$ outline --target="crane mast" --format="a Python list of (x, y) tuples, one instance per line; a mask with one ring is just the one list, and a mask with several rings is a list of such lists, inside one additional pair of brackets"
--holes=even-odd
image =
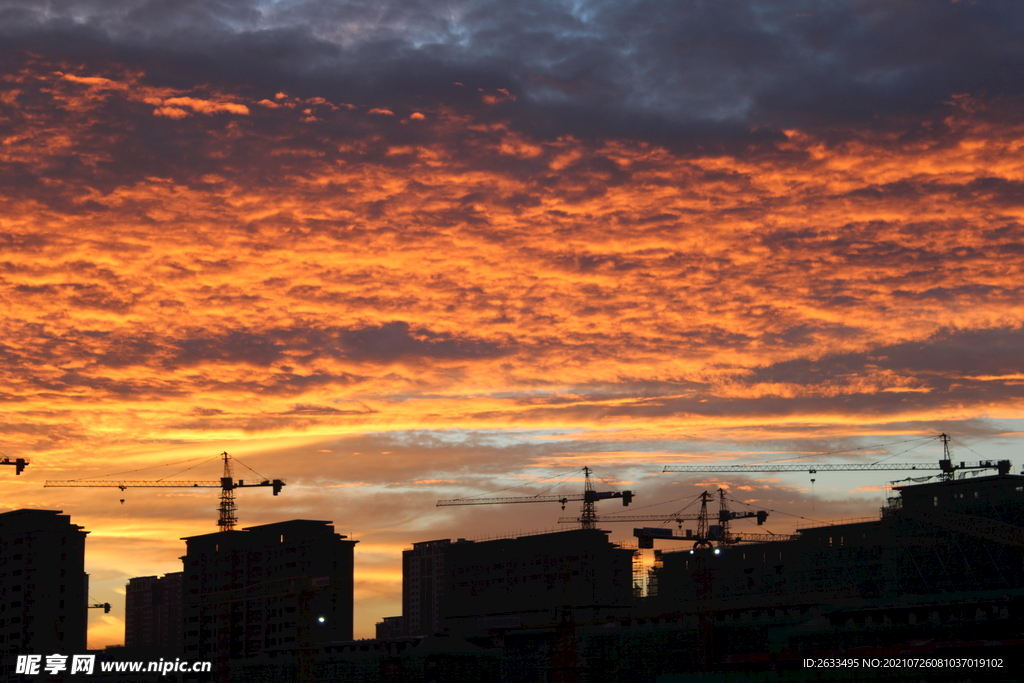
[(592, 529), (596, 528), (596, 502), (594, 496), (595, 490), (590, 479), (590, 468), (586, 466), (583, 468), (585, 473), (584, 494), (584, 499), (581, 511), (580, 523), (582, 529)]
[(227, 452), (223, 452), (223, 474), (221, 480), (221, 491), (218, 524), (221, 531), (233, 530), (237, 521), (237, 510), (234, 498), (233, 473), (230, 458)]
[(701, 495), (701, 506), (698, 521), (697, 539), (694, 544), (694, 548), (703, 547), (711, 547), (709, 536), (709, 530), (707, 504), (712, 496), (705, 490)]
[(731, 543), (730, 528), (729, 522), (730, 522), (729, 510), (725, 496), (725, 490), (721, 488), (718, 489), (719, 499), (719, 524), (721, 528), (721, 543), (726, 544)]

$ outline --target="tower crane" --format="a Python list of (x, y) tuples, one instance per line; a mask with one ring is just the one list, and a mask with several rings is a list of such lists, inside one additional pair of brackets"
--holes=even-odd
[[(650, 522), (654, 521), (661, 522), (676, 522), (681, 529), (683, 521), (699, 521), (702, 513), (685, 515), (680, 511), (667, 515), (663, 514), (641, 515), (623, 515), (599, 516), (595, 518), (595, 522)], [(723, 498), (719, 513), (719, 523), (726, 526), (731, 521), (740, 519), (757, 518), (757, 525), (763, 525), (768, 515), (767, 511), (747, 512), (738, 512), (730, 511), (725, 504)], [(560, 517), (558, 523), (574, 523), (580, 520), (576, 517)], [(705, 510), (702, 514), (707, 514)]]
[(584, 492), (580, 494), (556, 495), (542, 495), (523, 497), (467, 498), (439, 500), (435, 506), (471, 505), (517, 503), (556, 502), (560, 503), (564, 511), (567, 501), (583, 501), (581, 515), (571, 521), (580, 523), (582, 529), (595, 529), (597, 519), (595, 503), (600, 500), (613, 499), (621, 499), (623, 506), (628, 506), (634, 497), (633, 492), (628, 490), (620, 492), (616, 491), (596, 492), (590, 479), (591, 470), (588, 466), (583, 468), (585, 476)]
[(0, 460), (0, 465), (9, 465), (17, 467), (16, 468), (15, 474), (19, 476), (29, 463), (30, 462), (23, 458), (15, 458), (5, 457)]
[(219, 515), (217, 524), (221, 531), (233, 531), (237, 521), (234, 493), (235, 489), (250, 487), (271, 487), (276, 497), (287, 483), (281, 479), (264, 479), (260, 481), (247, 483), (243, 480), (233, 479), (232, 458), (226, 451), (221, 456), (223, 463), (223, 475), (219, 481), (203, 480), (47, 480), (43, 487), (115, 487), (121, 490), (131, 487), (176, 487), (199, 488), (221, 488)]
[(696, 535), (689, 529), (684, 536), (674, 536), (670, 529), (646, 527), (634, 529), (633, 535), (638, 538), (638, 547), (643, 548), (652, 548), (655, 537), (661, 539), (694, 541), (694, 548), (711, 547), (712, 541), (716, 541), (720, 547), (743, 542), (758, 542), (788, 539), (789, 535), (759, 534), (751, 534), (733, 535), (730, 529), (730, 522), (737, 519), (756, 518), (758, 525), (762, 525), (768, 516), (767, 511), (734, 512), (729, 510), (725, 495), (725, 490), (720, 488), (718, 492), (719, 499), (718, 526), (710, 526), (707, 505), (713, 496), (705, 490), (701, 495), (701, 510), (695, 517), (698, 524)]
[(1007, 460), (994, 461), (990, 460), (979, 461), (975, 463), (953, 463), (949, 446), (950, 436), (944, 432), (938, 436), (943, 441), (944, 455), (937, 465), (929, 465), (916, 463), (832, 464), (764, 464), (742, 465), (667, 465), (662, 472), (741, 473), (807, 472), (813, 474), (818, 472), (833, 471), (908, 470), (940, 471), (940, 476), (951, 480), (957, 470), (997, 469), (1000, 474), (1008, 474), (1013, 464)]

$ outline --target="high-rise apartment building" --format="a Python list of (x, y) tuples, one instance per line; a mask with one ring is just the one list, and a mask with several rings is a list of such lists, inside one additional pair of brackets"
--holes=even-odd
[(86, 532), (58, 510), (23, 509), (0, 514), (0, 650), (6, 665), (14, 661), (12, 654), (69, 654), (82, 653), (86, 650), (88, 577), (84, 570), (84, 556)]
[(327, 521), (295, 520), (185, 538), (188, 550), (183, 558), (183, 657), (217, 659), (216, 668), (226, 670), (228, 660), (253, 656), (269, 649), (299, 649), (329, 642), (351, 640), (353, 628), (353, 566), (354, 542), (341, 535)]
[(412, 549), (403, 551), (403, 619), (388, 618), (380, 624), (380, 632), (394, 638), (394, 627), (400, 624), (404, 636), (441, 634), (478, 635), (495, 628), (542, 627), (562, 619), (562, 615), (575, 611), (583, 618), (608, 618), (624, 613), (634, 606), (632, 578), (634, 550), (610, 543), (607, 531), (579, 529), (479, 542), (444, 539), (414, 543)]
[(155, 655), (175, 657), (182, 653), (182, 586), (183, 572), (174, 572), (161, 577), (153, 576), (131, 578), (126, 588), (125, 633), (125, 647), (143, 649), (151, 652)]
[(432, 635), (438, 631), (438, 606), (440, 598), (443, 594), (446, 577), (444, 571), (444, 562), (445, 550), (453, 543), (448, 538), (414, 543), (412, 549), (403, 551), (402, 635)]
[(632, 580), (632, 562), (635, 551), (609, 542), (608, 531), (597, 529), (577, 529), (472, 543), (455, 543), (445, 550), (445, 587), (439, 603), (439, 625), (448, 632), (465, 636), (484, 633), (489, 629), (548, 626), (571, 613), (585, 621), (599, 621), (627, 613), (634, 607)]

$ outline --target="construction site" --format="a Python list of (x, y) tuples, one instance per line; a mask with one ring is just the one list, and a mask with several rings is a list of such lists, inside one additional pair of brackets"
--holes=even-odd
[[(214, 672), (196, 680), (279, 682), (423, 681), (535, 683), (836, 680), (960, 681), (966, 672), (954, 662), (985, 662), (984, 680), (1020, 680), (1021, 666), (1014, 653), (1024, 642), (1024, 476), (1013, 474), (1010, 461), (953, 462), (943, 434), (944, 457), (935, 465), (898, 463), (741, 466), (743, 472), (913, 470), (932, 479), (893, 486), (885, 505), (873, 516), (836, 524), (803, 526), (790, 534), (736, 532), (736, 520), (764, 526), (771, 510), (738, 510), (725, 488), (703, 491), (684, 509), (671, 514), (597, 514), (600, 501), (631, 505), (635, 491), (598, 491), (585, 467), (582, 492), (544, 495), (439, 500), (437, 506), (581, 503), (579, 514), (558, 519), (571, 528), (482, 540), (438, 539), (413, 542), (402, 557), (402, 614), (381, 619), (375, 639), (352, 640), (354, 541), (336, 533), (328, 520), (293, 520), (236, 530), (235, 489), (252, 486), (283, 490), (281, 479), (235, 480), (230, 456), (222, 454), (224, 474), (220, 481), (124, 480), (47, 482), (53, 486), (180, 486), (221, 488), (218, 532), (187, 538), (181, 573), (133, 579), (128, 591), (128, 649), (153, 656), (213, 659)], [(25, 652), (21, 603), (4, 602), (4, 652)], [(631, 523), (634, 543), (613, 543), (605, 526)], [(668, 466), (664, 472), (736, 472), (735, 466)], [(15, 566), (15, 547), (3, 540), (4, 567)], [(87, 605), (83, 594), (76, 618), (83, 625)], [(69, 527), (85, 546), (81, 527)], [(77, 643), (83, 634), (60, 635)]]

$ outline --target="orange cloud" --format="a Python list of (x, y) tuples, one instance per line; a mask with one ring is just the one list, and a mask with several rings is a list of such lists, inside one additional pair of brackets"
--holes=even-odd
[(174, 119), (180, 119), (189, 116), (188, 112), (182, 109), (174, 107), (159, 107), (152, 112), (156, 116), (161, 116)]
[(217, 102), (189, 97), (174, 97), (163, 100), (163, 104), (168, 107), (187, 107), (198, 113), (211, 114), (224, 112), (242, 115), (249, 115), (250, 111), (247, 106), (229, 102)]

